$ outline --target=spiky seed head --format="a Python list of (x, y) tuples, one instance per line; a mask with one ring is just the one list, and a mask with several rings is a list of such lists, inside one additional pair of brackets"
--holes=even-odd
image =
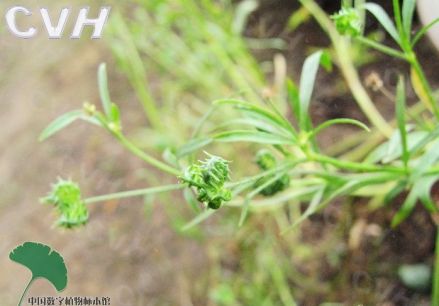
[(206, 153), (208, 157), (206, 160), (190, 165), (186, 170), (180, 179), (190, 187), (195, 187), (197, 190), (197, 199), (212, 209), (219, 209), (223, 203), (231, 200), (232, 196), (230, 191), (224, 187), (225, 183), (230, 180), (230, 175), (229, 162), (223, 158)]
[(343, 35), (354, 37), (361, 35), (363, 26), (361, 20), (360, 15), (357, 9), (353, 8), (349, 8), (343, 7), (340, 11), (330, 17), (334, 20), (338, 32)]
[(81, 192), (79, 185), (70, 180), (59, 179), (57, 183), (53, 184), (50, 193), (41, 201), (44, 203), (53, 205), (56, 209), (59, 216), (57, 223), (58, 226), (66, 228), (74, 228), (86, 224), (89, 217), (89, 213), (85, 203), (82, 199)]

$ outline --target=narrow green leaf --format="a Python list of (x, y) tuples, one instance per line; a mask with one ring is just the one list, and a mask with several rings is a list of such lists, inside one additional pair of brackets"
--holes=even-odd
[(112, 104), (109, 92), (108, 85), (107, 73), (106, 68), (106, 63), (101, 63), (98, 69), (98, 84), (101, 101), (104, 111), (107, 116), (111, 116), (111, 106)]
[[(401, 207), (395, 215), (392, 221), (392, 227), (396, 227), (408, 217), (414, 209), (418, 200), (422, 198), (422, 201), (427, 207), (429, 210), (433, 209), (431, 207), (432, 202), (430, 193), (432, 186), (437, 179), (437, 177), (426, 177), (420, 179), (415, 182), (409, 194), (404, 202)], [(433, 204), (434, 209), (436, 210)]]
[(356, 126), (361, 128), (370, 133), (370, 129), (363, 123), (359, 121), (354, 119), (344, 118), (340, 118), (338, 119), (334, 119), (328, 120), (323, 123), (317, 127), (311, 132), (310, 137), (313, 137), (325, 129), (330, 127), (331, 126), (341, 124), (348, 124)]
[[(388, 142), (386, 142), (380, 145), (368, 155), (364, 162), (369, 163), (382, 163), (387, 164), (394, 161), (402, 156), (401, 136), (398, 129), (391, 137)], [(411, 155), (413, 155), (413, 148), (421, 141), (425, 138), (428, 133), (425, 131), (415, 131), (407, 134), (407, 145)], [(410, 129), (407, 127), (408, 133)]]
[(259, 131), (267, 132), (273, 134), (285, 137), (290, 137), (291, 135), (283, 129), (280, 129), (276, 126), (270, 124), (263, 120), (259, 120), (256, 118), (250, 118), (242, 118), (229, 120), (223, 123), (216, 127), (216, 130), (220, 130), (222, 129), (236, 127), (241, 128), (244, 126), (248, 128), (249, 127), (255, 128)]
[(309, 108), (312, 95), (317, 74), (323, 52), (319, 51), (310, 56), (306, 59), (302, 69), (299, 94), (300, 98), (300, 118), (299, 125), (302, 130), (306, 131), (310, 129)]
[(196, 151), (208, 145), (213, 142), (212, 138), (206, 138), (200, 138), (192, 139), (188, 142), (179, 148), (176, 153), (177, 158), (180, 159), (195, 152)]
[(290, 226), (282, 231), (282, 235), (287, 233), (294, 229), (304, 221), (317, 212), (321, 202), (323, 198), (326, 187), (326, 185), (324, 185), (318, 190), (317, 190), (309, 204), (305, 212)]
[(394, 24), (386, 12), (380, 5), (373, 3), (366, 3), (364, 6), (379, 22), (389, 34), (399, 45), (401, 41), (401, 40)]
[(287, 82), (287, 89), (289, 100), (290, 105), (294, 116), (298, 123), (299, 121), (300, 123), (300, 112), (301, 114), (300, 107), (300, 99), (299, 90), (295, 83), (291, 80), (289, 79)]
[(414, 47), (425, 34), (434, 26), (438, 23), (439, 23), (439, 17), (423, 27), (418, 31), (413, 39), (412, 43), (412, 47)]
[(120, 123), (120, 112), (119, 108), (115, 103), (111, 103), (110, 108), (110, 110), (109, 117), (111, 121), (116, 123)]
[(79, 119), (83, 116), (83, 111), (81, 110), (75, 110), (69, 112), (62, 115), (56, 119), (46, 127), (40, 135), (39, 137), (39, 141), (43, 141), (47, 139), (55, 134), (75, 121)]
[(428, 145), (428, 149), (425, 153), (417, 162), (410, 179), (411, 179), (412, 183), (417, 181), (427, 172), (429, 168), (439, 160), (439, 140), (435, 140), (429, 147)]
[(252, 142), (266, 144), (278, 144), (278, 145), (282, 144), (286, 145), (295, 143), (292, 140), (285, 137), (264, 132), (255, 131), (249, 130), (235, 130), (233, 131), (228, 131), (219, 133), (213, 136), (216, 141), (225, 142)]
[(232, 26), (233, 32), (237, 34), (241, 34), (244, 30), (246, 26), (249, 17), (250, 17), (251, 13), (255, 11), (258, 7), (259, 6), (259, 2), (254, 0), (246, 0), (241, 2), (236, 6), (236, 10), (235, 15)]
[(184, 226), (183, 226), (181, 230), (184, 231), (186, 231), (196, 226), (206, 220), (216, 212), (217, 212), (217, 210), (209, 209), (207, 210), (206, 210), (200, 214), (191, 221)]
[(413, 18), (416, 4), (416, 0), (405, 0), (403, 1), (402, 14), (402, 20), (404, 31), (406, 36), (410, 41), (412, 22)]
[(439, 180), (439, 176), (432, 176), (428, 177), (425, 177), (421, 179), (422, 180), (418, 182), (419, 186), (418, 191), (419, 198), (426, 209), (431, 213), (436, 213), (438, 210), (436, 204), (432, 198), (431, 190), (434, 184)]
[(404, 80), (401, 76), (397, 85), (396, 100), (396, 114), (397, 122), (400, 134), (402, 154), (402, 159), (405, 167), (407, 168), (410, 157), (410, 154), (408, 149), (407, 140), (407, 131), (405, 115), (406, 103), (405, 88), (405, 84)]
[(413, 156), (423, 149), (424, 149), (426, 145), (430, 143), (431, 141), (436, 140), (439, 136), (439, 124), (438, 126), (434, 128), (431, 132), (425, 134), (425, 136), (420, 140), (416, 143), (410, 151), (410, 154)]
[(331, 72), (333, 68), (333, 66), (331, 54), (329, 50), (323, 50), (322, 57), (321, 55), (320, 63), (325, 70), (329, 72)]
[(238, 226), (241, 227), (244, 223), (248, 215), (251, 200), (263, 190), (278, 180), (287, 172), (283, 171), (282, 171), (277, 174), (256, 188), (246, 196), (243, 205)]
[(251, 113), (255, 116), (277, 126), (281, 129), (287, 130), (292, 132), (293, 130), (289, 122), (286, 121), (281, 117), (263, 108), (250, 103), (239, 100), (233, 99), (223, 99), (221, 100), (214, 101), (214, 105), (218, 105), (219, 106), (224, 105), (228, 105), (232, 106), (241, 111)]

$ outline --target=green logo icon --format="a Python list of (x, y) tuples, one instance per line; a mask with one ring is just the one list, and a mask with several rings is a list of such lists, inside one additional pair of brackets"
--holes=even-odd
[(59, 293), (66, 288), (68, 280), (67, 273), (67, 269), (62, 256), (57, 252), (53, 250), (48, 246), (43, 244), (32, 242), (27, 242), (22, 245), (17, 247), (9, 254), (9, 258), (13, 261), (18, 263), (28, 268), (32, 273), (32, 277), (25, 289), (17, 306), (21, 306), (27, 292), (35, 280), (41, 278), (45, 279), (51, 283)]

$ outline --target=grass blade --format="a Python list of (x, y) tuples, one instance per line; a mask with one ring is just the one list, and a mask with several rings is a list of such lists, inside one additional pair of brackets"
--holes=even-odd
[(217, 211), (215, 210), (209, 209), (207, 210), (206, 210), (200, 214), (191, 221), (184, 226), (183, 226), (181, 230), (184, 231), (186, 231), (196, 226), (206, 220)]
[(425, 26), (420, 29), (416, 34), (412, 42), (412, 47), (414, 47), (421, 38), (434, 26), (438, 23), (439, 23), (439, 18), (437, 18)]
[(191, 154), (196, 151), (208, 145), (214, 141), (210, 138), (204, 137), (203, 138), (199, 138), (193, 139), (188, 142), (179, 148), (176, 153), (176, 157), (179, 159)]
[(402, 20), (404, 31), (406, 36), (410, 41), (412, 22), (413, 18), (416, 4), (416, 0), (405, 0), (403, 1), (402, 14)]
[(373, 3), (366, 3), (364, 6), (371, 14), (375, 16), (375, 17), (384, 28), (391, 37), (399, 44), (400, 44), (401, 40), (399, 36), (398, 32), (394, 24), (386, 12), (380, 5)]
[(318, 211), (318, 209), (323, 198), (326, 187), (326, 185), (324, 185), (318, 190), (317, 190), (309, 204), (305, 212), (290, 226), (282, 231), (282, 235), (286, 234), (297, 227), (299, 225), (305, 220)]
[(248, 130), (235, 130), (233, 131), (228, 131), (219, 133), (213, 136), (214, 140), (221, 142), (251, 142), (265, 144), (279, 145), (283, 144), (286, 145), (295, 143), (292, 140), (281, 136), (264, 132)]
[(106, 63), (101, 63), (98, 69), (98, 84), (100, 97), (103, 108), (106, 115), (108, 118), (111, 114), (112, 104), (109, 92), (108, 85), (108, 81), (106, 67)]
[(302, 130), (309, 130), (310, 126), (309, 112), (309, 107), (314, 86), (323, 51), (318, 51), (310, 56), (306, 59), (302, 69), (299, 94), (300, 98), (300, 112), (299, 125)]
[(311, 136), (309, 137), (313, 137), (315, 136), (323, 130), (330, 127), (331, 126), (341, 124), (348, 124), (356, 126), (361, 128), (370, 133), (370, 129), (363, 123), (359, 121), (354, 119), (344, 118), (340, 118), (338, 119), (334, 119), (326, 121), (317, 127), (311, 132)]
[(299, 123), (300, 120), (300, 99), (299, 90), (296, 85), (292, 80), (288, 80), (287, 83), (287, 90), (289, 101), (293, 114), (295, 118)]
[(405, 88), (405, 84), (404, 80), (401, 76), (397, 85), (396, 100), (396, 117), (401, 139), (402, 153), (402, 158), (404, 165), (407, 170), (408, 164), (410, 158), (410, 154), (408, 149), (407, 140), (407, 131), (405, 113), (406, 103)]
[(82, 110), (76, 110), (68, 112), (62, 115), (56, 119), (46, 127), (40, 135), (39, 137), (39, 141), (43, 141), (47, 139), (66, 127), (71, 124), (77, 120), (82, 118), (83, 114), (84, 114)]
[(233, 99), (224, 99), (222, 100), (218, 100), (214, 102), (214, 105), (229, 105), (235, 107), (236, 109), (251, 113), (258, 117), (260, 119), (268, 122), (278, 127), (278, 128), (290, 131), (291, 133), (295, 133), (290, 123), (283, 118), (263, 108), (250, 103), (239, 100)]

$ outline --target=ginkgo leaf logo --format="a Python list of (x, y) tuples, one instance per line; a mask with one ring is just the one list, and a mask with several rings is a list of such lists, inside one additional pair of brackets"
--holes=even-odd
[(25, 266), (32, 272), (32, 277), (25, 289), (18, 304), (18, 306), (22, 305), (23, 300), (32, 283), (37, 279), (42, 278), (50, 282), (56, 289), (59, 292), (65, 289), (68, 281), (67, 270), (63, 257), (57, 252), (51, 249), (49, 246), (33, 242), (27, 242), (22, 245), (17, 247), (9, 254), (9, 258), (13, 261)]

